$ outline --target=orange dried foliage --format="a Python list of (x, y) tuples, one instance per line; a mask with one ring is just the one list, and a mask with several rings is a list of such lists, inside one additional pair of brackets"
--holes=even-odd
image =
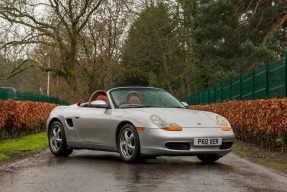
[[(55, 104), (26, 101), (16, 101), (12, 100), (2, 101), (0, 99), (0, 131), (5, 131), (9, 133), (18, 132), (24, 133), (27, 132), (31, 132), (34, 130), (44, 129), (46, 121), (51, 110), (58, 106)], [(12, 136), (14, 135), (9, 135)]]
[(209, 111), (214, 112), (220, 114), (228, 119), (232, 126), (236, 134), (237, 139), (252, 141), (256, 140), (258, 144), (259, 143), (269, 143), (268, 145), (273, 142), (272, 145), (276, 145), (276, 138), (283, 137), (287, 136), (287, 99), (271, 99), (267, 100), (261, 100), (239, 101), (230, 101), (222, 103), (218, 103), (206, 105), (197, 105), (189, 106), (190, 109), (199, 110)]

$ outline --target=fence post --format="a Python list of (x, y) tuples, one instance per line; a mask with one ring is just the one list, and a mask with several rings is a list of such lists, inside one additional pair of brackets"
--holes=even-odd
[(207, 96), (208, 104), (210, 104), (210, 90), (208, 88), (207, 93), (208, 91)]
[(213, 96), (214, 100), (214, 103), (216, 103), (216, 85), (213, 90), (214, 90), (214, 98)]
[(221, 97), (221, 102), (224, 102), (224, 84), (222, 82), (221, 86), (222, 84), (221, 88), (222, 86)]
[(256, 99), (254, 98), (255, 96), (254, 97), (255, 87), (255, 69), (253, 69), (252, 72), (252, 100)]
[(214, 92), (214, 99), (213, 103), (216, 103), (216, 86), (218, 85), (214, 86), (214, 90), (213, 88)]
[(231, 101), (232, 97), (232, 78), (229, 82), (230, 87), (229, 92), (229, 101)]
[(223, 83), (221, 83), (221, 92), (220, 101), (223, 102)]
[(266, 89), (266, 98), (269, 98), (269, 64), (270, 63), (266, 62), (266, 87), (265, 85)]
[(239, 96), (239, 100), (242, 100), (242, 74), (240, 74), (239, 87), (240, 87)]
[(216, 91), (218, 83), (214, 88), (214, 103), (216, 103), (216, 99), (217, 95)]
[(287, 55), (286, 55), (284, 60), (286, 61), (284, 63), (285, 67), (285, 97), (287, 97)]

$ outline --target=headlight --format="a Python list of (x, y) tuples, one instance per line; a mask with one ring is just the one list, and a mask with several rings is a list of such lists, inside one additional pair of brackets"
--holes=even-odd
[(216, 122), (219, 127), (224, 131), (229, 131), (231, 130), (231, 126), (227, 119), (220, 115), (217, 115), (216, 118)]
[(157, 115), (154, 115), (154, 114), (150, 116), (150, 119), (154, 125), (155, 124), (158, 127), (164, 130), (169, 131), (180, 131), (183, 129), (180, 126), (174, 123), (171, 123), (165, 120)]

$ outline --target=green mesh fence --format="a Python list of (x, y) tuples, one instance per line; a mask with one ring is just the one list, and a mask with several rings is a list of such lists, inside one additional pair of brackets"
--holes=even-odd
[(32, 93), (26, 92), (18, 92), (13, 88), (9, 87), (1, 88), (0, 86), (0, 99), (3, 100), (11, 99), (13, 100), (28, 101), (41, 102), (52, 103), (62, 105), (69, 105), (69, 102), (65, 100), (62, 100), (56, 97), (52, 97), (44, 95), (40, 95)]
[(190, 105), (207, 104), (226, 101), (231, 100), (250, 100), (255, 99), (278, 98), (282, 98), (287, 97), (287, 66), (287, 56), (278, 61), (274, 63), (270, 64), (264, 64), (254, 69), (248, 73), (240, 75), (232, 79), (229, 83), (225, 84), (219, 84), (212, 88), (194, 94), (182, 100), (186, 102)]

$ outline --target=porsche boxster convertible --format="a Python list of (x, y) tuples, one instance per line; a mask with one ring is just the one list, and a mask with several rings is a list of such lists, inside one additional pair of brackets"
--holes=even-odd
[(126, 162), (133, 162), (147, 158), (155, 158), (159, 156), (197, 156), (198, 159), (206, 163), (212, 163), (230, 152), (234, 141), (234, 133), (228, 120), (222, 116), (214, 113), (203, 111), (189, 110), (186, 103), (182, 103), (165, 90), (157, 88), (145, 87), (119, 87), (107, 91), (99, 90), (94, 92), (91, 96), (88, 102), (79, 103), (68, 106), (61, 106), (57, 107), (51, 112), (47, 122), (47, 128), (49, 147), (52, 153), (57, 156), (67, 156), (71, 154), (74, 149), (89, 149), (116, 152), (120, 154), (121, 159)]

